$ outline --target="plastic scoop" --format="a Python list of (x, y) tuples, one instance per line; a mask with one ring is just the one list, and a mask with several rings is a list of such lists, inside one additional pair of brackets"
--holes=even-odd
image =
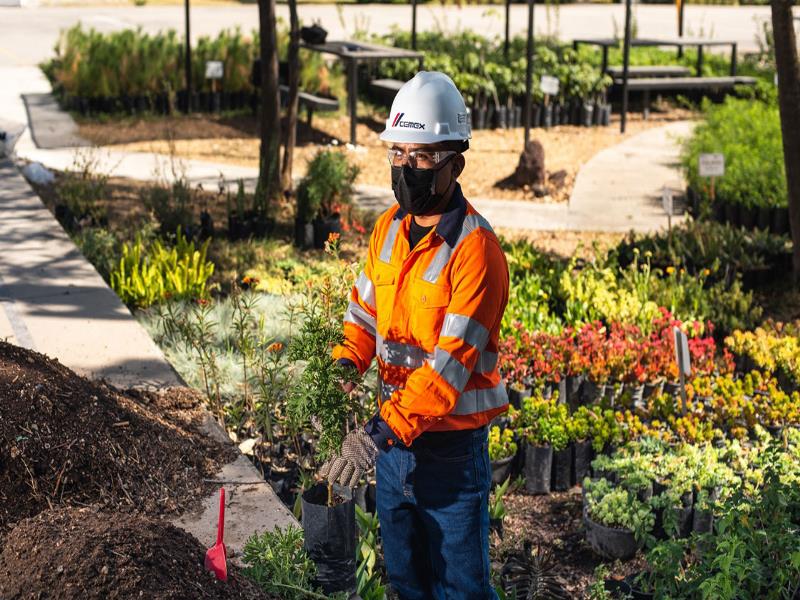
[(227, 581), (226, 549), (223, 541), (224, 535), (225, 489), (220, 487), (219, 514), (216, 544), (207, 550), (205, 557), (205, 569), (213, 572), (218, 580)]

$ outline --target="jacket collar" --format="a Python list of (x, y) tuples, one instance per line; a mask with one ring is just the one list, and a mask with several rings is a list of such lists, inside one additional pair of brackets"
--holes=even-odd
[[(456, 183), (453, 194), (447, 207), (435, 229), (436, 233), (444, 239), (451, 248), (455, 246), (461, 231), (467, 208), (465, 199), (461, 190), (460, 184)], [(408, 213), (402, 208), (398, 206), (393, 219), (403, 219)]]

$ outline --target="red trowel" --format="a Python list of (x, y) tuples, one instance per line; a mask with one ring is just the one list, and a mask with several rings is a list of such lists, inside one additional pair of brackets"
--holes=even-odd
[(226, 549), (223, 541), (224, 535), (225, 489), (220, 487), (219, 514), (216, 544), (207, 550), (205, 557), (205, 569), (213, 572), (219, 581), (227, 581)]

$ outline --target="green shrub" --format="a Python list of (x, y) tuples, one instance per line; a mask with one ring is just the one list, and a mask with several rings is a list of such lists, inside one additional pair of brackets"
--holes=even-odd
[(717, 106), (705, 101), (703, 106), (706, 120), (697, 126), (691, 136), (684, 142), (681, 159), (689, 185), (695, 189), (706, 203), (710, 201), (710, 188), (708, 180), (699, 176), (698, 162), (700, 153), (722, 153), (725, 158), (725, 175), (715, 182), (716, 198), (722, 201), (736, 203), (747, 207), (774, 206), (787, 207), (787, 189), (783, 157), (782, 138), (777, 105), (732, 98), (727, 98), (723, 104)]
[(306, 174), (297, 187), (298, 217), (307, 222), (317, 217), (326, 217), (338, 212), (344, 206), (351, 202), (353, 191), (353, 183), (359, 172), (358, 167), (351, 165), (346, 154), (337, 150), (321, 150), (311, 160)]
[(84, 256), (95, 268), (105, 281), (109, 281), (110, 274), (118, 263), (119, 257), (118, 241), (114, 235), (102, 227), (89, 227), (81, 230), (71, 238), (81, 251)]
[(254, 581), (266, 592), (288, 600), (304, 600), (315, 595), (313, 581), (316, 574), (316, 568), (303, 546), (303, 530), (290, 524), (284, 530), (277, 526), (274, 531), (267, 531), (259, 535), (255, 534), (248, 539), (243, 550), (243, 561), (246, 566), (244, 571), (245, 575)]
[(175, 247), (166, 248), (160, 240), (155, 240), (148, 247), (139, 235), (132, 244), (124, 244), (118, 266), (110, 274), (111, 287), (128, 306), (139, 308), (145, 308), (169, 298), (182, 299), (206, 298), (208, 294), (207, 281), (213, 273), (214, 265), (205, 258), (210, 239), (197, 250), (193, 241), (188, 241), (178, 229)]

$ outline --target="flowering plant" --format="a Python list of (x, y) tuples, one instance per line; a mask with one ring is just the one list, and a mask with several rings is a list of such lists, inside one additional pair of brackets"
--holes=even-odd
[(492, 426), (489, 432), (488, 439), (489, 444), (488, 449), (490, 460), (495, 461), (513, 456), (517, 453), (517, 445), (514, 439), (514, 434), (512, 430), (508, 428), (502, 430), (497, 426)]

